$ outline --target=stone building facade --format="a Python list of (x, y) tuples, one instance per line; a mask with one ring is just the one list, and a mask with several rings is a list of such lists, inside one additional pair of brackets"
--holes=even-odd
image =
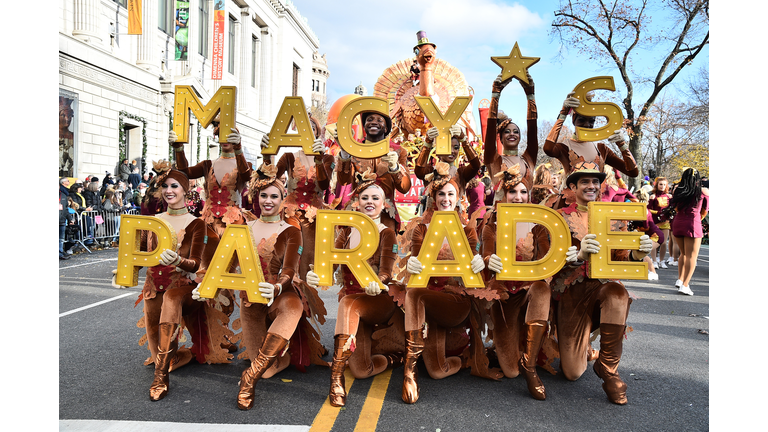
[[(145, 161), (143, 171), (151, 170), (151, 161), (170, 158), (168, 140), (175, 85), (190, 85), (205, 104), (221, 86), (237, 86), (237, 124), (247, 159), (255, 165), (260, 163), (260, 141), (263, 134), (269, 133), (277, 110), (286, 96), (302, 96), (308, 109), (312, 102), (314, 66), (320, 42), (290, 0), (225, 0), (224, 5), (224, 29), (223, 72), (221, 80), (211, 80), (214, 6), (224, 0), (190, 0), (188, 18), (188, 60), (175, 60), (174, 15), (176, 2), (172, 0), (143, 0), (142, 17), (143, 31), (142, 35), (128, 35), (127, 0), (61, 0), (60, 4), (59, 37), (59, 72), (60, 174), (81, 179), (89, 175), (103, 176), (106, 171), (115, 173), (122, 152), (129, 160)], [(218, 156), (218, 148), (212, 140), (212, 128), (200, 128), (195, 117), (190, 115), (190, 141), (185, 150), (190, 163)]]

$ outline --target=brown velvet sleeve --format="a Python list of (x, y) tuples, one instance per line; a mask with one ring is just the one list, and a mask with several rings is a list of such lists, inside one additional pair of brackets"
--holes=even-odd
[[(323, 163), (315, 163), (316, 173), (316, 181), (318, 186), (322, 191), (327, 190), (330, 186), (330, 178), (333, 171), (334, 163), (334, 157), (329, 154), (323, 154), (321, 161)], [(316, 162), (318, 159), (316, 156), (315, 158)]]
[[(253, 170), (251, 164), (249, 164), (245, 158), (244, 153), (240, 152), (236, 155), (236, 159), (238, 174), (238, 185), (245, 185), (250, 181), (252, 172)], [(239, 150), (243, 147), (240, 145), (232, 146), (237, 150)]]
[(526, 160), (531, 168), (535, 168), (538, 154), (538, 137), (537, 114), (537, 109), (535, 100), (528, 100), (527, 121), (527, 146), (522, 158), (526, 159)]
[(496, 130), (497, 120), (494, 115), (493, 117), (489, 115), (487, 119), (485, 136), (484, 151), (483, 163), (489, 166), (502, 158), (498, 153), (497, 146), (497, 134)]
[[(302, 238), (301, 231), (294, 226), (290, 226), (283, 231), (278, 237), (276, 241), (274, 259), (279, 259), (281, 262), (281, 269), (277, 281), (281, 286), (285, 287), (289, 285), (293, 279), (298, 269), (301, 256), (299, 253), (299, 248), (302, 247)], [(282, 256), (278, 256), (278, 245), (281, 245), (283, 251)], [(307, 275), (299, 275), (300, 279)]]
[(414, 173), (418, 179), (424, 180), (426, 175), (433, 171), (433, 166), (429, 162), (429, 155), (431, 148), (424, 145), (422, 147), (414, 165)]
[(380, 236), (379, 248), (380, 252), (379, 267), (378, 274), (382, 283), (386, 285), (392, 280), (392, 273), (397, 254), (393, 249), (395, 244), (397, 243), (395, 231), (390, 228), (387, 228), (381, 231)]
[(423, 224), (419, 224), (412, 233), (411, 242), (411, 256), (418, 257), (423, 241), (427, 229), (427, 225)]
[(470, 247), (472, 250), (473, 256), (479, 254), (480, 254), (480, 243), (477, 235), (477, 231), (473, 228), (468, 227), (464, 227), (465, 234), (467, 237)]
[(189, 223), (185, 229), (184, 236), (180, 250), (183, 251), (186, 249), (187, 255), (182, 257), (181, 262), (176, 266), (187, 272), (195, 272), (199, 269), (202, 262), (203, 255), (206, 245), (204, 241), (206, 234), (206, 226), (202, 219), (198, 218)]
[(462, 145), (464, 152), (467, 157), (468, 164), (458, 168), (459, 176), (464, 185), (465, 185), (476, 176), (477, 176), (481, 167), (481, 162), (477, 154), (468, 142), (465, 141)]
[(602, 142), (597, 144), (599, 153), (601, 154), (606, 164), (607, 164), (631, 177), (636, 177), (639, 175), (639, 171), (636, 162), (629, 149), (621, 151), (622, 158), (620, 158)]
[[(191, 179), (195, 179), (203, 177), (208, 173), (212, 166), (212, 161), (208, 160), (202, 161), (194, 166), (190, 167), (186, 166), (186, 159), (184, 156), (184, 163), (185, 167), (181, 168), (180, 162), (181, 158), (178, 157), (179, 154), (177, 154), (177, 163), (178, 170), (183, 172)], [(180, 153), (183, 155), (183, 152)]]
[(559, 136), (565, 121), (558, 119), (550, 131), (545, 141), (543, 148), (544, 151), (547, 156), (558, 158), (567, 157), (567, 148), (564, 144), (556, 142)]
[(354, 173), (355, 169), (352, 161), (352, 157), (345, 159), (341, 158), (340, 153), (337, 159), (336, 173), (337, 171), (337, 186), (341, 186), (349, 184), (354, 184)]
[[(398, 157), (399, 169), (394, 173), (389, 172), (393, 177), (395, 189), (404, 194), (407, 194), (410, 190), (411, 186), (411, 182), (410, 175), (404, 174), (403, 170), (407, 172), (407, 153), (402, 147), (399, 151), (399, 159)], [(387, 172), (389, 169), (388, 164), (384, 163), (387, 167)]]

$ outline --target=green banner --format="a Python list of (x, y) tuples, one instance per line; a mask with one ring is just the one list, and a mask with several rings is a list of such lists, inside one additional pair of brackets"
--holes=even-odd
[(175, 60), (187, 60), (188, 56), (188, 35), (189, 5), (189, 1), (180, 1), (176, 0), (175, 25)]

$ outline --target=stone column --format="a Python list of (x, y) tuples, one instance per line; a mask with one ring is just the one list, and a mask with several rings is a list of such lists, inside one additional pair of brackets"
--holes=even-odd
[(154, 73), (159, 73), (160, 69), (158, 57), (156, 51), (156, 33), (158, 30), (158, 5), (157, 0), (143, 0), (142, 5), (142, 24), (143, 34), (138, 36), (137, 47), (137, 66)]
[(250, 9), (246, 7), (241, 8), (240, 29), (240, 50), (239, 54), (240, 60), (238, 81), (239, 85), (237, 96), (237, 104), (238, 111), (245, 112), (249, 110), (248, 97), (250, 86), (251, 68), (250, 64), (251, 36), (251, 26)]
[(73, 36), (85, 42), (98, 43), (102, 41), (99, 32), (99, 18), (101, 5), (100, 0), (75, 0), (74, 5), (74, 25)]
[(273, 67), (270, 57), (271, 53), (271, 33), (268, 28), (261, 29), (261, 38), (260, 85), (259, 118), (263, 120), (269, 121), (271, 114), (271, 71)]

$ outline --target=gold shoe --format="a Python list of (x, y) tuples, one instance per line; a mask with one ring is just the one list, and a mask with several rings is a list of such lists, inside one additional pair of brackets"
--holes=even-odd
[(402, 400), (406, 403), (413, 404), (419, 399), (418, 375), (417, 362), (424, 349), (424, 341), (421, 329), (406, 331), (406, 350), (404, 363), (402, 395)]
[(625, 326), (613, 324), (601, 324), (600, 329), (601, 339), (599, 356), (593, 367), (596, 374), (604, 381), (602, 386), (609, 400), (613, 403), (622, 405), (627, 403), (626, 391), (627, 387), (626, 383), (621, 379), (618, 373), (618, 365), (621, 358), (623, 345), (623, 338)]
[(526, 381), (529, 392), (534, 399), (541, 400), (546, 400), (546, 391), (536, 371), (536, 360), (547, 330), (547, 322), (543, 320), (537, 320), (525, 324), (527, 332), (524, 351), (519, 362), (519, 370)]
[(331, 376), (329, 396), (330, 404), (335, 407), (341, 407), (346, 405), (346, 393), (344, 372), (346, 367), (346, 363), (353, 351), (343, 349), (348, 342), (350, 335), (340, 334), (335, 336), (333, 363), (331, 367)]
[(154, 379), (150, 388), (150, 399), (154, 401), (158, 401), (167, 395), (169, 388), (169, 378), (168, 376), (171, 360), (175, 355), (177, 349), (178, 343), (176, 332), (178, 328), (178, 324), (172, 323), (160, 323), (158, 329), (158, 354), (154, 361), (155, 365)]

